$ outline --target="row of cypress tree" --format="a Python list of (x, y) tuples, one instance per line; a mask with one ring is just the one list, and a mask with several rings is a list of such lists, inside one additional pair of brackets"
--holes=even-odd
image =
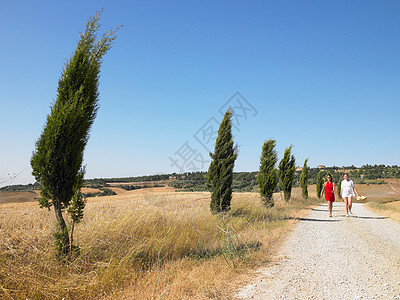
[[(206, 186), (211, 193), (211, 201), (210, 206), (211, 212), (216, 213), (229, 211), (232, 197), (232, 181), (234, 164), (238, 154), (237, 149), (233, 141), (231, 120), (233, 113), (231, 109), (228, 108), (220, 125), (214, 153), (209, 153), (212, 160), (208, 170)], [(292, 145), (286, 149), (277, 169), (275, 167), (278, 160), (275, 148), (276, 144), (276, 140), (270, 139), (264, 142), (262, 149), (260, 160), (260, 169), (257, 178), (263, 203), (268, 207), (274, 207), (273, 194), (278, 184), (283, 191), (285, 200), (290, 201), (295, 168), (295, 157), (291, 153), (292, 149)], [(301, 184), (303, 193), (303, 197), (308, 198), (307, 183), (307, 163), (308, 159), (305, 159), (303, 170), (301, 177)]]
[[(57, 96), (42, 132), (36, 143), (31, 159), (32, 173), (41, 187), (41, 194), (39, 203), (42, 208), (54, 208), (57, 225), (54, 235), (59, 254), (69, 254), (73, 248), (73, 237), (74, 225), (82, 220), (85, 201), (81, 193), (86, 166), (82, 166), (84, 150), (88, 141), (91, 128), (96, 117), (99, 104), (99, 80), (102, 61), (104, 56), (110, 49), (116, 37), (117, 28), (104, 33), (101, 38), (97, 39), (101, 11), (94, 16), (90, 17), (87, 23), (85, 32), (80, 34), (80, 39), (71, 58), (66, 62), (58, 83)], [(212, 160), (208, 171), (207, 186), (211, 192), (211, 201), (210, 208), (213, 213), (229, 211), (232, 197), (232, 185), (234, 164), (238, 154), (238, 148), (234, 145), (232, 133), (232, 121), (233, 111), (229, 108), (224, 116), (219, 129), (214, 153), (210, 153)], [(260, 190), (265, 203), (272, 206), (272, 194), (278, 183), (278, 179), (287, 201), (291, 198), (295, 159), (291, 152), (292, 146), (285, 150), (284, 156), (280, 163), (278, 173), (275, 167), (277, 160), (275, 148), (276, 141), (270, 140), (263, 144), (259, 177)], [(72, 225), (68, 227), (62, 214), (66, 209), (72, 218)]]
[[(81, 190), (86, 167), (82, 165), (84, 150), (89, 138), (89, 133), (97, 114), (99, 103), (99, 80), (102, 61), (104, 56), (110, 49), (115, 39), (118, 28), (105, 32), (101, 38), (97, 40), (97, 33), (100, 27), (99, 22), (101, 11), (94, 16), (90, 17), (87, 23), (85, 32), (81, 34), (75, 51), (70, 60), (66, 62), (59, 80), (56, 100), (52, 106), (41, 135), (37, 141), (31, 159), (32, 173), (37, 181), (41, 186), (40, 206), (47, 209), (54, 208), (57, 224), (57, 229), (54, 234), (59, 254), (69, 254), (73, 248), (73, 235), (74, 225), (82, 220), (85, 201), (81, 194)], [(234, 164), (238, 154), (238, 147), (234, 145), (232, 133), (232, 121), (233, 111), (228, 108), (220, 125), (214, 153), (210, 153), (212, 160), (209, 167), (206, 185), (211, 192), (211, 199), (210, 208), (213, 213), (228, 211), (231, 205), (233, 172)], [(291, 154), (292, 146), (287, 148), (277, 170), (274, 168), (277, 162), (276, 141), (271, 139), (264, 143), (260, 160), (260, 170), (258, 176), (258, 181), (262, 198), (266, 206), (274, 206), (272, 195), (278, 183), (283, 191), (285, 200), (290, 201), (295, 167), (295, 157)], [(63, 216), (65, 209), (71, 215), (72, 224), (69, 229)], [(307, 173), (301, 182), (307, 183)]]

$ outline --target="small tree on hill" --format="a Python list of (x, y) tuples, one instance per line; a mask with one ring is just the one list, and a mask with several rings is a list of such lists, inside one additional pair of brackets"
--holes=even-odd
[(289, 201), (291, 197), (291, 192), (292, 188), (295, 169), (295, 160), (294, 155), (291, 155), (292, 144), (289, 148), (285, 149), (284, 155), (282, 159), (279, 164), (279, 166), (278, 175), (280, 180), (279, 183), (281, 188), (284, 192), (284, 200)]
[(308, 170), (307, 165), (308, 159), (305, 159), (302, 171), (300, 178), (300, 182), (302, 190), (302, 195), (304, 199), (307, 199), (308, 197), (308, 189), (307, 191), (308, 183), (307, 185), (308, 177)]
[(261, 196), (263, 201), (266, 206), (274, 206), (273, 195), (277, 185), (278, 181), (277, 172), (275, 168), (277, 161), (277, 153), (275, 149), (276, 141), (272, 139), (268, 139), (270, 140), (265, 141), (262, 147), (262, 153), (260, 159), (260, 169), (257, 178)]
[[(116, 29), (104, 33), (101, 39), (97, 40), (97, 33), (100, 27), (99, 20), (101, 11), (94, 16), (88, 19), (85, 32), (80, 34), (80, 39), (73, 55), (65, 65), (58, 83), (57, 98), (52, 106), (41, 135), (37, 142), (31, 159), (32, 173), (41, 186), (41, 195), (39, 201), (40, 207), (49, 209), (53, 205), (57, 222), (57, 228), (54, 234), (59, 254), (67, 254), (71, 251), (73, 237), (69, 237), (67, 226), (63, 216), (63, 210), (68, 209), (74, 225), (82, 219), (85, 202), (80, 192), (86, 167), (82, 166), (84, 151), (89, 138), (89, 133), (97, 113), (98, 108), (99, 94), (98, 90), (101, 64), (103, 57), (111, 47), (116, 35)], [(71, 232), (73, 235), (73, 225)]]
[(234, 146), (232, 130), (231, 118), (233, 114), (230, 108), (228, 109), (225, 114), (218, 131), (218, 136), (216, 142), (214, 154), (210, 153), (212, 160), (209, 167), (207, 177), (207, 181), (206, 185), (211, 193), (211, 201), (210, 206), (211, 212), (216, 213), (227, 211), (229, 210), (232, 196), (232, 185), (234, 164), (237, 157), (237, 146)]
[(316, 189), (317, 197), (320, 198), (321, 198), (322, 195), (321, 194), (323, 187), (323, 171), (320, 171), (318, 174), (317, 178)]
[(337, 187), (337, 194), (339, 199), (341, 199), (341, 185), (342, 181), (339, 177), (339, 181)]

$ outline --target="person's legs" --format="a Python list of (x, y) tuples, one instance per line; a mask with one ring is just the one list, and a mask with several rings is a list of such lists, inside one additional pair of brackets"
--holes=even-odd
[(352, 214), (351, 209), (352, 211), (352, 196), (348, 197), (348, 206), (349, 208), (348, 209), (350, 214)]
[(348, 197), (343, 197), (344, 202), (345, 206), (346, 215), (350, 214), (349, 213), (348, 202)]
[(328, 201), (329, 216), (331, 217), (332, 215), (332, 208), (333, 202), (332, 201)]

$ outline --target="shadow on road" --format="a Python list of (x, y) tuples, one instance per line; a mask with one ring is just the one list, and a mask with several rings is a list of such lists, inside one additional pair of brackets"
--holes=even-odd
[(351, 218), (367, 219), (375, 219), (380, 220), (387, 219), (387, 217), (380, 216), (376, 217), (360, 216), (354, 216), (354, 214)]
[[(342, 218), (343, 219), (347, 219), (344, 214), (342, 217), (338, 216), (335, 217), (340, 217), (341, 219), (321, 219), (309, 218), (293, 218), (293, 219), (301, 221), (305, 221), (322, 222), (339, 222)], [(350, 216), (349, 219), (353, 218), (362, 219), (379, 220), (383, 220), (388, 218), (386, 217), (381, 216), (377, 217), (359, 216), (354, 216), (354, 214), (351, 218)]]
[(322, 222), (338, 222), (341, 220), (333, 219), (321, 219), (305, 218), (295, 218), (296, 220), (303, 221), (307, 221)]

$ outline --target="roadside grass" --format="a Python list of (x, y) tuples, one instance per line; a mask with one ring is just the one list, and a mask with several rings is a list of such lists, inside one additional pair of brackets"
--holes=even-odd
[(386, 199), (380, 200), (370, 201), (366, 203), (366, 207), (375, 212), (381, 215), (392, 219), (398, 222), (400, 222), (400, 199), (398, 199), (394, 200), (393, 198), (390, 199)]
[(122, 299), (206, 299), (227, 298), (235, 288), (252, 270), (269, 261), (291, 229), (298, 218), (304, 216), (308, 208), (321, 202), (313, 198), (304, 201), (298, 191), (294, 191), (291, 203), (284, 202), (279, 194), (275, 195), (276, 206), (267, 209), (263, 206), (257, 193), (234, 193), (231, 212), (219, 215), (211, 215), (209, 208), (210, 193), (172, 193), (126, 193), (115, 196), (88, 199), (83, 222), (76, 227), (75, 242), (80, 246), (80, 253), (66, 262), (55, 259), (52, 232), (54, 225), (54, 212), (40, 209), (37, 203), (5, 204), (0, 206), (0, 299)]

